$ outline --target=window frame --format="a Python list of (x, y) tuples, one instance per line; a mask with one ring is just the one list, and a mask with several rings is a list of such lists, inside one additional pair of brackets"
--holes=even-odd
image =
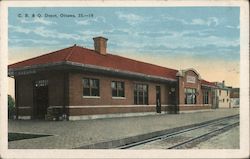
[(142, 83), (135, 83), (134, 86), (134, 104), (137, 105), (149, 105), (149, 91), (148, 93), (149, 88), (148, 84)]
[[(185, 97), (185, 104), (197, 104), (197, 90), (194, 88), (186, 88), (184, 89)], [(190, 98), (191, 95), (191, 101), (192, 102), (188, 102), (190, 101), (188, 98)]]
[[(121, 81), (111, 81), (111, 92), (112, 98), (125, 98), (125, 82)], [(118, 88), (118, 84), (121, 84), (121, 89)], [(113, 86), (113, 82), (115, 85), (115, 89)], [(122, 91), (121, 95), (120, 96), (120, 91)], [(115, 95), (112, 93), (115, 92)]]
[(209, 104), (209, 91), (208, 90), (204, 90), (203, 93), (203, 104)]
[[(82, 92), (83, 97), (95, 98), (99, 98), (100, 96), (100, 80), (95, 78), (82, 78), (82, 86), (83, 94)], [(84, 81), (87, 80), (88, 82), (88, 87), (85, 88), (85, 84)], [(85, 93), (85, 89), (88, 89), (88, 93), (86, 95)], [(97, 92), (95, 96), (93, 92), (95, 91)], [(98, 82), (93, 82), (96, 81)]]

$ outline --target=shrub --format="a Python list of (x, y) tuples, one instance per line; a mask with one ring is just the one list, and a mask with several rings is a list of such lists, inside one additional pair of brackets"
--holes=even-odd
[(13, 119), (15, 114), (15, 102), (12, 96), (10, 95), (8, 95), (8, 119)]

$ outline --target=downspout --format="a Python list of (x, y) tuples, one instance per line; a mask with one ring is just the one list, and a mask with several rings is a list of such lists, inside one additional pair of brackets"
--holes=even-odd
[(68, 96), (69, 83), (68, 72), (65, 72), (64, 70), (63, 75), (63, 83), (64, 81), (63, 86), (63, 107), (62, 114), (63, 120), (66, 120), (68, 117), (68, 112), (66, 107), (69, 105), (69, 99), (68, 101), (69, 94)]

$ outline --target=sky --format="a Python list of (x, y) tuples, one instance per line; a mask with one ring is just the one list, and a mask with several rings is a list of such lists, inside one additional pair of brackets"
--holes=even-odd
[[(75, 44), (81, 46), (88, 48), (93, 49), (93, 37), (102, 36), (108, 38), (108, 52), (114, 54), (170, 68), (179, 69), (193, 68), (199, 72), (202, 78), (212, 82), (225, 80), (227, 86), (239, 87), (240, 44), (240, 25), (239, 16), (240, 12), (239, 7), (139, 7), (135, 8), (131, 7), (124, 7), (120, 8), (114, 7), (105, 7), (99, 8), (95, 7), (53, 8), (46, 7), (28, 8), (15, 8), (13, 7), (9, 9), (8, 25), (9, 31), (8, 37), (9, 57), (9, 64), (22, 60), (71, 46)], [(13, 92), (13, 80), (9, 80), (10, 82), (9, 93)]]

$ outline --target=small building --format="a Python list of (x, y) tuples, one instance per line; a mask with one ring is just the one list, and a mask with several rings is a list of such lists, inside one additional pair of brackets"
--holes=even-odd
[(76, 45), (26, 60), (8, 66), (8, 76), (15, 78), (15, 96), (18, 119), (47, 119), (64, 118), (72, 120), (98, 118), (163, 113), (176, 113), (183, 111), (206, 109), (211, 109), (213, 101), (212, 94), (212, 90), (216, 87), (213, 83), (203, 80), (197, 71), (193, 69), (179, 70), (171, 69), (107, 53), (107, 39), (103, 37), (97, 37), (92, 39), (94, 40), (94, 50), (81, 47)]
[(240, 89), (238, 88), (232, 88), (230, 93), (231, 107), (234, 108), (238, 108), (240, 105)]
[(231, 88), (227, 86), (225, 86), (225, 81), (221, 81), (223, 82), (214, 82), (217, 87), (215, 90), (216, 98), (217, 108), (231, 108), (230, 92)]

